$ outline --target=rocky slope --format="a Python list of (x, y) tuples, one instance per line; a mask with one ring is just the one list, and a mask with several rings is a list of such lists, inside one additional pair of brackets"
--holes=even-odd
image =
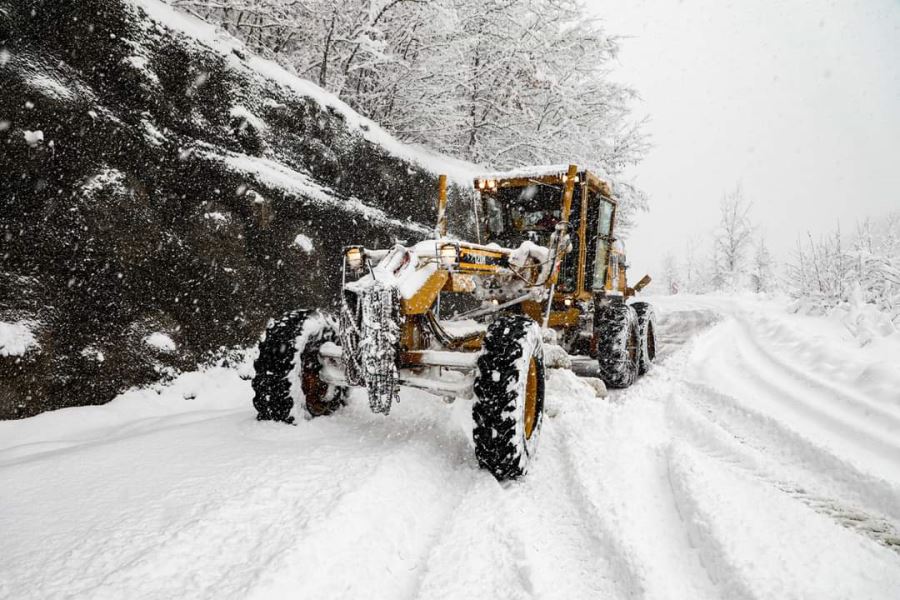
[(340, 252), (350, 242), (377, 246), (426, 235), (433, 218), (437, 173), (449, 171), (456, 181), (465, 182), (467, 167), (401, 144), (319, 88), (245, 51), (239, 42), (154, 0), (0, 0), (0, 323), (19, 335), (13, 342), (0, 340), (0, 418), (16, 418), (71, 405), (106, 402), (125, 387), (149, 382), (255, 340), (269, 318), (291, 307), (330, 304), (335, 298)]

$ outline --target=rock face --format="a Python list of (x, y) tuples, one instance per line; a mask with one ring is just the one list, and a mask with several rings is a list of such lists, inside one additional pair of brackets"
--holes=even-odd
[(0, 418), (18, 418), (61, 407), (105, 402), (129, 386), (155, 381), (178, 369), (191, 368), (226, 349), (253, 344), (269, 319), (293, 307), (333, 305), (338, 291), (342, 247), (353, 242), (375, 247), (427, 235), (434, 218), (437, 173), (444, 166), (439, 157), (424, 157), (396, 141), (319, 88), (245, 52), (239, 42), (154, 0), (0, 0), (0, 322), (26, 330), (34, 339), (26, 350), (0, 353)]

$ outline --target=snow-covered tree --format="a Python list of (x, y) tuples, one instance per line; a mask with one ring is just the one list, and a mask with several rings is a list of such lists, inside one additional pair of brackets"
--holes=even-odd
[(740, 286), (747, 269), (747, 255), (752, 245), (753, 228), (749, 216), (751, 204), (744, 198), (742, 187), (738, 185), (735, 189), (725, 194), (720, 203), (720, 218), (718, 227), (715, 233), (714, 244), (715, 278), (717, 282), (716, 287), (734, 289)]
[(900, 325), (900, 212), (893, 212), (877, 220), (868, 219), (857, 225), (855, 233), (847, 240), (838, 226), (833, 232), (816, 239), (808, 233), (805, 240), (799, 240), (792, 260), (788, 267), (790, 290), (792, 295), (824, 309), (855, 300), (874, 305), (889, 316), (896, 325)]
[(669, 252), (664, 256), (663, 263), (663, 283), (667, 293), (673, 295), (679, 293), (681, 285), (681, 276), (677, 257), (673, 253)]
[(765, 236), (761, 234), (757, 238), (754, 245), (754, 250), (750, 278), (753, 291), (758, 293), (771, 291), (774, 279), (773, 264), (773, 259), (768, 247)]
[[(607, 77), (618, 48), (617, 38), (609, 36), (578, 0), (348, 0), (338, 3), (314, 0), (169, 0), (175, 5), (217, 23), (246, 42), (251, 50), (264, 54), (336, 94), (361, 113), (382, 124), (403, 141), (424, 144), (454, 156), (499, 168), (573, 161), (615, 177), (626, 166), (638, 161), (647, 147), (639, 123), (630, 118), (630, 104), (636, 93)], [(624, 204), (643, 205), (646, 199), (631, 185), (616, 186), (626, 196)]]
[(700, 262), (701, 258), (698, 254), (699, 250), (699, 242), (697, 238), (692, 236), (686, 240), (683, 257), (682, 280), (682, 288), (684, 292), (691, 293), (698, 293), (703, 291), (704, 285), (703, 275), (700, 266)]

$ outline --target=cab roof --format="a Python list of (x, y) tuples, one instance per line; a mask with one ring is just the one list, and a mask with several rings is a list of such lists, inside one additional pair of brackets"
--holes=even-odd
[[(492, 187), (506, 188), (527, 186), (536, 181), (544, 184), (559, 185), (563, 184), (569, 168), (567, 164), (531, 166), (505, 171), (488, 172), (477, 175), (473, 182), (476, 189), (486, 189), (483, 183), (492, 182)], [(612, 189), (610, 184), (593, 173), (585, 169), (577, 169), (578, 180), (588, 182), (595, 187), (605, 196), (612, 198)]]

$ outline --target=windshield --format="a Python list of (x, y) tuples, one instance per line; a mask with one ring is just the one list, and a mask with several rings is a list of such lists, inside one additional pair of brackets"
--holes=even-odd
[(534, 184), (525, 187), (509, 188), (488, 192), (482, 192), (482, 222), (487, 233), (486, 242), (494, 242), (504, 246), (517, 246), (526, 239), (545, 246), (561, 217), (561, 204), (562, 191), (561, 187), (542, 184)]

